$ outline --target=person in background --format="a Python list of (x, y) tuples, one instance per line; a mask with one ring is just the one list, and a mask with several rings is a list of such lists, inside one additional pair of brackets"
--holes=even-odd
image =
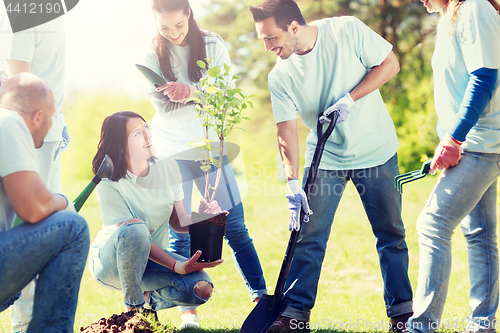
[(435, 332), (440, 324), (447, 294), (451, 270), (451, 241), (454, 230), (460, 225), (467, 244), (470, 285), (470, 313), (466, 319), (464, 332), (496, 332), (497, 323), (495, 318), (499, 297), (499, 264), (497, 242), (497, 179), (500, 174), (499, 164), (500, 152), (500, 80), (498, 73), (500, 66), (500, 4), (494, 0), (428, 0), (423, 3), (428, 12), (440, 14), (432, 65), (434, 80), (434, 100), (438, 118), (437, 131), (440, 141), (431, 163), (431, 173), (444, 169), (417, 220), (420, 250), (418, 280), (413, 309), (415, 314), (408, 321), (407, 332)]
[[(56, 193), (61, 192), (61, 170), (60, 153), (68, 148), (69, 138), (64, 117), (61, 111), (64, 97), (64, 84), (66, 47), (64, 21), (60, 17), (49, 22), (21, 32), (0, 34), (0, 56), (5, 62), (8, 75), (12, 76), (24, 72), (30, 72), (40, 77), (50, 86), (54, 94), (56, 112), (54, 114), (52, 120), (52, 126), (44, 140), (44, 145), (36, 150), (39, 176), (50, 191)], [(18, 332), (26, 330), (31, 316), (36, 279), (24, 289), (21, 297), (10, 309), (12, 332)], [(4, 28), (8, 20), (7, 16), (0, 18), (0, 26)]]
[[(205, 130), (195, 108), (195, 103), (188, 101), (200, 84), (199, 80), (207, 74), (196, 62), (214, 58), (209, 65), (223, 68), (224, 64), (231, 65), (227, 46), (219, 36), (212, 33), (200, 30), (194, 18), (194, 14), (187, 0), (152, 0), (152, 8), (158, 29), (158, 33), (153, 42), (152, 50), (148, 52), (143, 64), (164, 78), (168, 82), (157, 89), (149, 84), (147, 93), (156, 111), (151, 124), (154, 133), (153, 140), (159, 156), (167, 156), (175, 159), (179, 165), (183, 181), (184, 201), (185, 210), (190, 210), (194, 182), (200, 192), (204, 192), (205, 182), (204, 174), (200, 168), (200, 152), (188, 143), (195, 142), (205, 135)], [(225, 237), (233, 254), (235, 264), (245, 284), (251, 301), (256, 302), (267, 292), (265, 280), (257, 252), (245, 224), (243, 205), (235, 177), (226, 155), (224, 155), (222, 177), (215, 199), (223, 210), (229, 211)], [(186, 257), (190, 255), (190, 235), (170, 231), (171, 250)], [(196, 309), (181, 307), (183, 323), (180, 327), (200, 327)], [(219, 141), (212, 128), (209, 133), (211, 140)], [(215, 171), (209, 175), (214, 184)]]
[[(21, 290), (38, 275), (38, 281), (36, 285), (32, 317), (27, 330), (35, 332), (72, 332), (80, 285), (88, 253), (90, 240), (88, 227), (85, 219), (76, 213), (72, 203), (62, 194), (49, 192), (37, 172), (36, 154), (35, 149), (43, 145), (43, 141), (52, 124), (52, 117), (55, 111), (52, 91), (41, 79), (31, 73), (24, 73), (13, 77), (2, 85), (0, 92), (0, 184), (0, 264), (0, 311), (7, 309), (20, 295)], [(26, 222), (13, 228), (16, 214)]]
[[(296, 2), (292, 0), (267, 0), (257, 7), (250, 7), (259, 39), (263, 41), (266, 50), (273, 52), (279, 57), (268, 78), (273, 112), (277, 126), (278, 143), (287, 180), (289, 206), (291, 213), (289, 229), (300, 230), (299, 211), (303, 209), (309, 222), (302, 226), (285, 287), (285, 296), (294, 300), (271, 328), (270, 332), (310, 331), (310, 312), (314, 305), (323, 261), (335, 214), (347, 182), (352, 180), (360, 196), (374, 233), (384, 285), (384, 300), (392, 331), (396, 331), (398, 323), (405, 323), (412, 312), (412, 290), (408, 275), (408, 251), (405, 239), (405, 231), (401, 215), (401, 196), (394, 185), (394, 177), (399, 173), (396, 153), (399, 144), (394, 126), (378, 89), (399, 72), (399, 64), (390, 44), (354, 17), (334, 17), (306, 23)], [(304, 165), (309, 166), (316, 148), (318, 118), (323, 125), (331, 121), (328, 117), (333, 111), (339, 112), (335, 129), (326, 142), (315, 183), (316, 191), (312, 191), (309, 202), (299, 180), (299, 150), (297, 130), (297, 113), (309, 129)], [(306, 166), (304, 176), (310, 170)]]

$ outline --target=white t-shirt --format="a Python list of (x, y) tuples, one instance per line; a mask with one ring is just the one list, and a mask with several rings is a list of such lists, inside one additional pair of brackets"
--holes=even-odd
[[(372, 67), (380, 65), (392, 49), (390, 44), (360, 21), (353, 17), (338, 17), (315, 21), (310, 24), (318, 26), (318, 35), (315, 45), (311, 51), (304, 55), (292, 54), (286, 61), (278, 58), (275, 66), (269, 75), (269, 84), (273, 111), (276, 123), (297, 119), (297, 111), (305, 125), (311, 129), (307, 139), (307, 150), (305, 154), (306, 166), (310, 165), (317, 142), (316, 126), (320, 114), (360, 83)], [(395, 154), (399, 145), (394, 126), (378, 89), (355, 102), (346, 120), (338, 124), (326, 143), (320, 166), (321, 169), (329, 170), (356, 169), (372, 167), (383, 164)]]
[[(158, 153), (165, 156), (169, 156), (175, 159), (195, 160), (200, 158), (200, 151), (188, 143), (192, 142), (199, 142), (201, 137), (205, 137), (205, 129), (202, 125), (202, 121), (198, 117), (194, 102), (182, 103), (172, 102), (161, 92), (157, 92), (154, 86), (144, 79), (147, 85), (146, 91), (156, 111), (151, 124), (153, 132), (153, 143)], [(205, 36), (207, 59), (213, 57), (212, 65), (222, 68), (224, 63), (231, 65), (228, 48), (222, 38), (217, 35), (207, 32)], [(173, 66), (178, 82), (200, 87), (200, 83), (191, 82), (188, 75), (188, 63), (190, 46), (178, 46), (170, 44), (173, 57)], [(155, 51), (149, 51), (142, 64), (163, 77)], [(219, 142), (215, 131), (210, 130), (209, 138), (215, 142)]]
[[(55, 141), (60, 142), (62, 139), (62, 131), (65, 124), (64, 116), (61, 111), (64, 95), (65, 56), (66, 50), (64, 22), (62, 18), (58, 18), (38, 26), (27, 30), (15, 33), (0, 33), (0, 56), (4, 59), (12, 59), (27, 62), (31, 64), (31, 72), (45, 81), (53, 91), (56, 111), (52, 117), (53, 124), (43, 142)], [(0, 18), (0, 27), (5, 31), (10, 31), (10, 29), (7, 16)]]
[(174, 201), (179, 201), (183, 200), (182, 179), (177, 163), (168, 157), (150, 164), (150, 169), (148, 175), (144, 177), (138, 177), (127, 171), (127, 176), (116, 182), (104, 178), (98, 185), (96, 191), (103, 222), (103, 226), (91, 246), (90, 252), (91, 254), (101, 246), (117, 228), (117, 224), (133, 219), (143, 220), (147, 225), (152, 237), (152, 241), (162, 249), (167, 250), (169, 243), (169, 220), (173, 210)]
[(3, 177), (16, 172), (25, 171), (30, 171), (37, 172), (37, 160), (33, 138), (23, 118), (15, 111), (0, 108), (0, 233), (13, 227), (13, 223), (15, 218), (15, 213), (6, 194), (3, 182)]
[[(464, 97), (470, 73), (480, 68), (500, 69), (500, 16), (487, 0), (467, 0), (460, 7), (454, 24), (450, 29), (449, 24), (442, 19), (438, 27), (435, 49), (432, 59), (432, 64), (434, 80), (434, 94), (435, 106), (438, 117), (437, 131), (440, 138), (450, 131), (455, 121)], [(500, 153), (500, 75), (492, 98), (476, 123), (469, 132), (463, 145), (464, 150), (489, 153)]]

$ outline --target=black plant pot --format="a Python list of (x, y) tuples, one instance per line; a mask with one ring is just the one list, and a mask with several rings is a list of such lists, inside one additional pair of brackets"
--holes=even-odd
[(195, 254), (199, 250), (203, 251), (198, 261), (203, 262), (209, 262), (221, 259), (222, 254), (223, 238), (225, 234), (226, 222), (226, 215), (222, 213), (216, 215), (212, 214), (198, 214), (193, 212), (192, 215), (193, 222), (202, 217), (195, 216), (197, 215), (203, 215), (206, 219), (206, 215), (210, 215), (211, 217), (200, 222), (195, 223), (189, 226), (189, 230), (191, 247), (191, 256)]

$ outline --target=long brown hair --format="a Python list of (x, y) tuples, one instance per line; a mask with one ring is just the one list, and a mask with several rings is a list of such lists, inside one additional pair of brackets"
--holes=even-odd
[(126, 125), (128, 120), (131, 118), (141, 118), (145, 123), (145, 119), (140, 115), (131, 111), (118, 111), (105, 118), (102, 125), (100, 139), (97, 152), (92, 161), (92, 166), (94, 174), (96, 173), (106, 154), (109, 156), (113, 162), (114, 166), (114, 171), (110, 180), (117, 181), (126, 177), (127, 173), (126, 150), (128, 141)]
[[(194, 18), (194, 15), (188, 0), (152, 0), (152, 10), (160, 13), (166, 11), (174, 11), (183, 10), (185, 15), (190, 15), (188, 22), (189, 28), (186, 38), (188, 45), (190, 45), (190, 54), (188, 62), (188, 73), (189, 77), (192, 82), (197, 82), (203, 77), (203, 69), (198, 66), (197, 61), (200, 60), (205, 62), (207, 69), (206, 55), (205, 42), (204, 38), (205, 34), (198, 26)], [(169, 48), (170, 42), (158, 32), (152, 43), (152, 47), (158, 58), (161, 70), (164, 77), (169, 81), (178, 81), (172, 67), (172, 54)]]

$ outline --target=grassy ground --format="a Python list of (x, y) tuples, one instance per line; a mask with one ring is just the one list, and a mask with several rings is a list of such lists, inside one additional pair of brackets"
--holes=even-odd
[[(359, 332), (370, 332), (382, 330), (387, 321), (383, 299), (382, 281), (372, 233), (360, 201), (353, 187), (348, 187), (343, 198), (334, 223), (321, 276), (317, 301), (310, 321), (317, 323), (318, 332), (346, 331)], [(246, 182), (240, 182), (243, 193), (247, 193), (244, 203), (247, 225), (261, 259), (270, 293), (274, 294), (274, 289), (289, 235), (287, 228), (288, 213), (283, 184), (277, 183), (274, 176), (266, 177), (258, 168), (250, 167), (246, 173)], [(235, 268), (227, 244), (222, 255), (226, 263), (209, 271), (215, 283), (215, 292), (210, 301), (199, 309), (199, 315), (205, 332), (236, 332), (253, 307), (250, 302), (242, 281)], [(98, 285), (86, 270), (83, 277), (75, 325), (75, 332), (81, 326), (86, 326), (102, 318), (124, 311), (121, 293), (108, 290)], [(453, 269), (448, 297), (442, 322), (450, 321), (448, 325), (463, 323), (468, 307), (468, 270), (465, 243), (459, 230), (454, 237), (453, 256)], [(412, 287), (416, 287), (418, 264), (418, 248), (415, 221), (435, 181), (436, 177), (428, 177), (423, 180), (406, 185), (403, 200), (403, 215), (407, 231), (407, 239), (410, 255), (410, 276)], [(94, 193), (81, 211), (89, 222), (92, 239), (101, 227), (100, 213)], [(181, 323), (180, 316), (176, 309), (158, 312), (164, 331), (170, 331)], [(65, 193), (74, 198), (87, 183), (82, 181), (64, 183)], [(7, 311), (0, 314), (0, 332), (11, 332)], [(460, 328), (448, 327), (447, 331), (460, 331)]]

